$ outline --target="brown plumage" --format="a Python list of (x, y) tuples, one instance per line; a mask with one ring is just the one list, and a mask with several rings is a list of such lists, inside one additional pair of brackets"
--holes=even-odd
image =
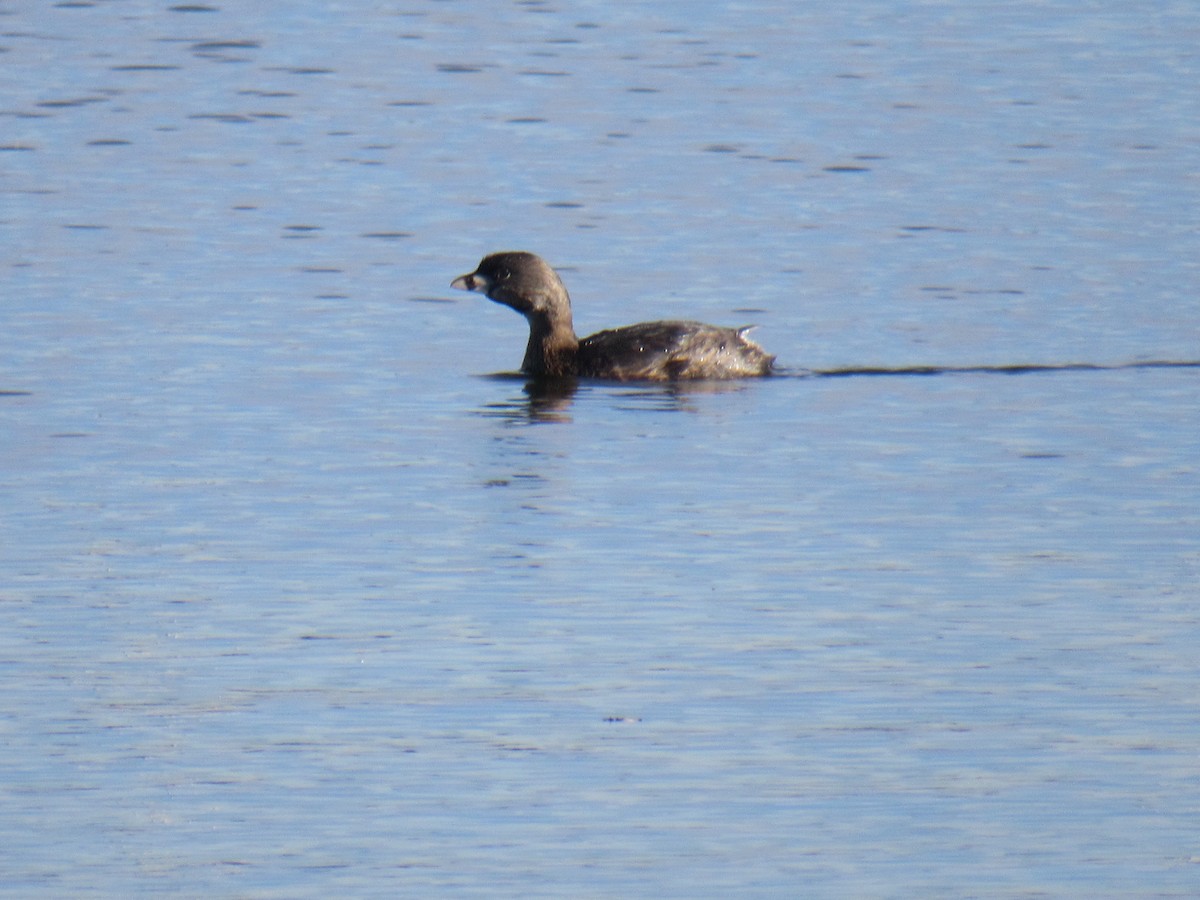
[(774, 358), (746, 336), (750, 328), (727, 328), (690, 321), (665, 321), (649, 322), (599, 332), (581, 340), (575, 336), (569, 295), (559, 276), (543, 259), (531, 253), (515, 251), (492, 254), (484, 258), (474, 272), (456, 278), (450, 286), (480, 293), (525, 315), (531, 330), (521, 371), (535, 377), (577, 376), (624, 381), (647, 380), (727, 379), (770, 375)]

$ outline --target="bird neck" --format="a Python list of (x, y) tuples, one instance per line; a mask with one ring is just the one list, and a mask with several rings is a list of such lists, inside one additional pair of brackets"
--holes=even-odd
[(575, 374), (578, 340), (574, 332), (569, 311), (565, 316), (559, 315), (552, 319), (542, 316), (529, 315), (530, 335), (521, 370), (527, 374), (539, 376), (559, 376)]

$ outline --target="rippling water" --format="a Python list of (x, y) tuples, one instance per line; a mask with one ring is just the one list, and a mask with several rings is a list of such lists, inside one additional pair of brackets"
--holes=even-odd
[[(416, 2), (406, 5), (151, 4), (131, 1), (0, 7), (0, 325), (0, 566), (1, 894), (16, 896), (1194, 896), (1200, 888), (1197, 683), (1200, 661), (1200, 332), (1197, 11), (1189, 4), (1048, 3), (789, 5)], [(662, 316), (749, 323), (788, 373), (765, 381), (673, 387), (590, 384), (553, 394), (514, 378), (526, 332), (512, 312), (447, 287), (487, 251), (536, 250), (563, 271), (582, 332)]]

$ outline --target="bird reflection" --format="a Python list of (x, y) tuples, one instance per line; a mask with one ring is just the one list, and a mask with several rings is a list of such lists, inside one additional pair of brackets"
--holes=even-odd
[(532, 424), (571, 421), (570, 409), (573, 398), (578, 389), (578, 382), (575, 378), (531, 379), (523, 375), (496, 375), (489, 377), (495, 380), (513, 383), (522, 383), (521, 392), (507, 399), (487, 404), (479, 411), (480, 415), (505, 419), (515, 424)]
[(729, 381), (706, 381), (623, 384), (593, 381), (571, 377), (530, 379), (521, 375), (497, 375), (490, 378), (510, 382), (522, 382), (520, 393), (503, 400), (485, 405), (480, 411), (481, 415), (501, 418), (516, 424), (570, 423), (572, 419), (571, 409), (578, 395), (602, 396), (612, 401), (612, 408), (624, 411), (698, 412), (700, 408), (692, 400), (697, 395), (735, 392), (748, 389), (745, 382)]

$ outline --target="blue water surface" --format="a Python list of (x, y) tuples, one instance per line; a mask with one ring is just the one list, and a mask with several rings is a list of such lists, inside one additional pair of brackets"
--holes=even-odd
[[(1200, 192), (1200, 9), (1189, 3), (1049, 2), (782, 4), (479, 2), (249, 4), (89, 1), (0, 7), (0, 673), (0, 896), (927, 897), (1191, 897), (1200, 892)], [(588, 383), (551, 393), (516, 378), (526, 327), (512, 312), (447, 287), (487, 251), (535, 250), (562, 271), (581, 332), (663, 316), (749, 325), (785, 371), (774, 379), (676, 387)]]

